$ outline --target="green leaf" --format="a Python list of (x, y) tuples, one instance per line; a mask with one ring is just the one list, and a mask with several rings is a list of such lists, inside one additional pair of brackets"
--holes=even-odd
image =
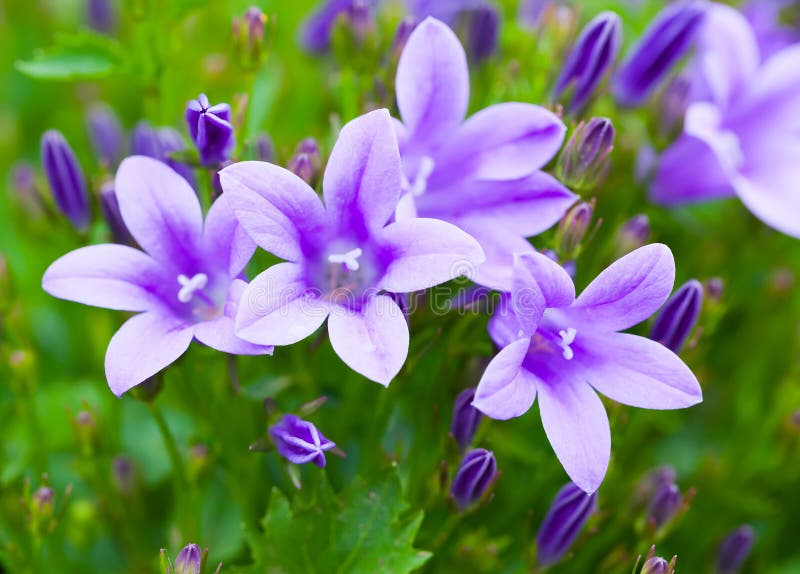
[(122, 53), (118, 44), (109, 38), (89, 32), (83, 32), (78, 34), (60, 37), (54, 46), (38, 54), (34, 59), (26, 61), (17, 61), (15, 65), (20, 72), (30, 77), (43, 80), (58, 81), (105, 78), (119, 70), (122, 60)]

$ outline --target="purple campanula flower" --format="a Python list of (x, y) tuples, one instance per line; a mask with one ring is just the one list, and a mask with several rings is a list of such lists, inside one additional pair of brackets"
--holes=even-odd
[(278, 424), (274, 425), (269, 429), (269, 433), (278, 450), (279, 454), (294, 464), (304, 464), (310, 462), (321, 468), (326, 466), (325, 451), (333, 449), (337, 445), (322, 435), (313, 423), (304, 420), (295, 415), (285, 415)]
[(480, 63), (491, 57), (497, 49), (500, 23), (500, 15), (497, 9), (490, 5), (486, 5), (471, 11), (469, 18), (468, 46), (470, 56), (476, 63)]
[(88, 193), (84, 173), (71, 147), (61, 133), (55, 130), (49, 130), (43, 134), (41, 142), (41, 156), (42, 166), (52, 192), (56, 205), (61, 213), (66, 216), (77, 230), (85, 230), (90, 223), (91, 213)]
[(497, 476), (497, 465), (493, 453), (484, 449), (475, 449), (468, 452), (464, 457), (453, 481), (451, 487), (451, 493), (460, 509), (463, 510), (480, 500)]
[(270, 136), (266, 134), (263, 134), (256, 137), (254, 142), (252, 145), (252, 157), (259, 161), (274, 163), (275, 159), (275, 150), (274, 145)]
[(558, 98), (572, 85), (573, 92), (566, 109), (573, 112), (578, 111), (585, 106), (603, 77), (615, 60), (621, 44), (621, 19), (613, 12), (607, 11), (601, 13), (588, 23), (579, 36), (568, 57), (556, 82), (554, 93), (554, 98)]
[(403, 293), (425, 289), (456, 277), (483, 261), (482, 249), (472, 237), (449, 223), (432, 219), (410, 219), (389, 224), (401, 194), (401, 167), (397, 144), (387, 110), (377, 110), (353, 120), (342, 129), (327, 164), (322, 183), (324, 204), (305, 182), (284, 168), (263, 162), (239, 162), (220, 171), (222, 185), (242, 226), (262, 248), (287, 261), (263, 271), (246, 291), (235, 323), (238, 336), (257, 344), (288, 345), (308, 337), (328, 319), (328, 331), (333, 349), (348, 366), (366, 377), (387, 386), (407, 357), (409, 333), (405, 316), (392, 298), (380, 292)]
[(692, 279), (680, 287), (668, 301), (657, 317), (650, 334), (650, 338), (664, 345), (675, 353), (679, 352), (695, 325), (699, 316), (702, 304), (703, 294), (703, 286), (699, 281)]
[(200, 94), (198, 98), (187, 103), (185, 117), (191, 137), (200, 155), (201, 162), (207, 166), (218, 165), (228, 160), (235, 145), (234, 131), (231, 122), (231, 113), (230, 106), (224, 103), (211, 106), (205, 94)]
[(310, 52), (320, 53), (326, 51), (330, 46), (335, 25), (340, 17), (351, 19), (355, 18), (359, 20), (366, 19), (371, 20), (379, 0), (323, 0), (319, 7), (302, 25), (300, 37), (300, 42), (304, 49)]
[(200, 574), (203, 560), (203, 552), (197, 544), (188, 544), (181, 550), (175, 559), (174, 564), (175, 574)]
[(637, 214), (623, 224), (619, 230), (615, 239), (617, 253), (622, 256), (642, 246), (648, 241), (650, 234), (650, 224), (648, 216), (644, 214)]
[(306, 138), (299, 143), (292, 158), (290, 158), (287, 168), (310, 185), (314, 185), (321, 169), (321, 157), (319, 147), (314, 138)]
[(86, 0), (86, 12), (87, 22), (92, 29), (101, 33), (112, 33), (116, 27), (117, 21), (116, 12), (112, 0)]
[(163, 159), (161, 149), (156, 130), (146, 120), (142, 120), (135, 125), (131, 133), (131, 153), (134, 155), (142, 155), (160, 160)]
[(588, 519), (595, 510), (597, 502), (597, 493), (587, 494), (575, 484), (571, 482), (563, 487), (557, 495), (542, 523), (536, 538), (537, 548), (537, 559), (540, 566), (547, 566), (560, 560), (574, 542)]
[(212, 206), (204, 222), (199, 199), (184, 179), (162, 162), (142, 156), (133, 156), (123, 161), (116, 175), (115, 189), (123, 222), (144, 251), (117, 244), (94, 245), (78, 249), (60, 258), (47, 269), (42, 280), (44, 290), (56, 297), (89, 305), (139, 313), (126, 321), (112, 338), (106, 353), (105, 370), (110, 389), (119, 396), (169, 365), (184, 353), (194, 338), (213, 349), (236, 354), (263, 354), (271, 352), (271, 348), (247, 343), (234, 335), (234, 317), (246, 283), (240, 277), (256, 246), (238, 224), (225, 198), (219, 198)]
[(556, 223), (577, 197), (553, 178), (539, 170), (553, 158), (563, 142), (565, 126), (552, 112), (538, 106), (520, 103), (503, 103), (483, 109), (464, 121), (469, 102), (469, 79), (466, 55), (455, 34), (442, 22), (428, 18), (413, 31), (400, 58), (396, 80), (397, 100), (402, 122), (394, 122), (403, 163), (403, 195), (396, 214), (398, 220), (416, 216), (445, 220), (458, 226), (480, 241), (488, 261), (478, 267), (471, 279), (494, 288), (509, 288), (512, 253), (533, 250), (525, 238), (542, 232)]
[(587, 492), (594, 492), (602, 482), (609, 461), (611, 441), (607, 415), (597, 392), (623, 404), (652, 409), (674, 409), (687, 407), (702, 401), (701, 389), (694, 375), (678, 356), (660, 344), (643, 337), (619, 332), (647, 319), (665, 302), (673, 286), (675, 269), (672, 253), (664, 244), (651, 244), (626, 255), (604, 270), (576, 299), (574, 285), (567, 272), (543, 254), (531, 252), (515, 256), (513, 288), (489, 323), (489, 335), (502, 350), (490, 363), (478, 385), (474, 406), (495, 420), (518, 417), (530, 409), (538, 395), (542, 423), (551, 445), (572, 481)]
[(719, 4), (709, 4), (698, 39), (696, 54), (692, 64), (693, 93), (685, 116), (683, 134), (661, 156), (651, 191), (651, 198), (660, 204), (673, 205), (715, 199), (737, 195), (754, 215), (773, 228), (795, 237), (800, 237), (800, 195), (795, 184), (800, 175), (800, 87), (800, 44), (787, 47), (762, 62), (753, 31), (741, 13), (730, 7)]
[(114, 188), (113, 183), (109, 181), (102, 185), (100, 191), (100, 203), (102, 212), (113, 238), (116, 243), (125, 244), (132, 244), (134, 241), (123, 220)]
[(469, 388), (461, 392), (454, 401), (450, 432), (456, 440), (459, 446), (462, 450), (466, 449), (472, 441), (474, 437), (481, 419), (483, 415), (471, 404), (474, 398), (475, 392), (475, 388)]
[(107, 168), (114, 170), (124, 153), (124, 131), (118, 118), (112, 109), (105, 105), (97, 104), (90, 109), (87, 118), (88, 129), (91, 142), (95, 152)]
[(748, 525), (743, 525), (732, 532), (723, 540), (718, 549), (716, 569), (717, 574), (737, 574), (740, 570), (747, 559), (752, 549), (755, 539), (755, 534), (752, 528)]
[(687, 53), (703, 20), (706, 4), (705, 0), (680, 0), (667, 5), (650, 24), (639, 41), (628, 54), (614, 80), (613, 90), (616, 101), (627, 106), (637, 106), (642, 104), (650, 94), (667, 75), (675, 64)]
[(662, 484), (656, 489), (649, 505), (647, 523), (652, 524), (655, 529), (659, 529), (665, 525), (678, 511), (682, 504), (682, 498), (679, 487), (675, 483), (671, 482)]
[(561, 181), (574, 189), (586, 190), (598, 187), (603, 181), (610, 165), (610, 156), (614, 146), (615, 130), (610, 119), (594, 117), (588, 122), (581, 122), (576, 128), (559, 157), (558, 166), (558, 171)]
[(791, 45), (800, 42), (800, 3), (796, 0), (750, 0), (743, 5), (742, 12), (747, 18), (754, 32), (762, 58), (766, 58)]

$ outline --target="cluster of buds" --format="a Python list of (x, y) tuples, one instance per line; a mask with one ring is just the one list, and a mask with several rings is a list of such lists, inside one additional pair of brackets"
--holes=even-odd
[(246, 10), (242, 17), (234, 18), (232, 26), (233, 47), (237, 59), (245, 69), (256, 67), (263, 61), (265, 53), (264, 47), (265, 41), (265, 30), (269, 17), (257, 7), (252, 6)]

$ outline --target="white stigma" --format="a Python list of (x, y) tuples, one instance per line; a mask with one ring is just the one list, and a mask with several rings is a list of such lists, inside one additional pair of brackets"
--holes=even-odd
[(422, 195), (427, 190), (427, 182), (435, 167), (435, 162), (430, 156), (423, 156), (420, 161), (416, 176), (412, 184), (403, 174), (403, 188), (414, 196), (417, 197)]
[(187, 303), (191, 301), (195, 292), (204, 289), (208, 282), (208, 278), (206, 274), (202, 273), (198, 273), (190, 278), (182, 274), (178, 276), (177, 280), (181, 287), (178, 293), (178, 300), (182, 303)]
[(344, 264), (349, 271), (357, 271), (360, 266), (358, 259), (362, 254), (362, 248), (356, 248), (342, 254), (330, 254), (328, 257), (328, 262), (336, 264)]
[(571, 360), (574, 356), (574, 352), (570, 346), (574, 341), (577, 333), (576, 329), (570, 327), (565, 330), (560, 330), (559, 335), (562, 341), (558, 344), (561, 345), (563, 357), (567, 360)]

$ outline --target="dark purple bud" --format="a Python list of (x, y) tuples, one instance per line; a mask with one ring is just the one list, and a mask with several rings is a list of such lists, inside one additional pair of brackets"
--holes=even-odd
[(112, 181), (108, 181), (101, 186), (100, 191), (100, 204), (104, 218), (115, 242), (122, 244), (132, 244), (134, 241), (128, 230), (122, 217)]
[(335, 448), (335, 444), (322, 435), (313, 423), (304, 420), (295, 415), (287, 414), (282, 418), (280, 422), (269, 429), (269, 433), (278, 450), (279, 454), (294, 464), (304, 464), (312, 461), (317, 467), (325, 467), (326, 463), (324, 452)]
[(661, 131), (668, 135), (672, 135), (676, 132), (682, 129), (685, 115), (692, 98), (692, 79), (685, 74), (680, 74), (671, 79), (666, 88), (661, 92), (657, 106), (659, 111)]
[(256, 137), (252, 145), (252, 153), (255, 160), (274, 163), (275, 157), (275, 152), (272, 140), (269, 135), (263, 134)]
[(649, 218), (643, 214), (638, 214), (623, 224), (618, 233), (616, 239), (617, 253), (622, 255), (634, 250), (646, 244), (650, 234), (650, 227)]
[(705, 292), (711, 301), (720, 301), (724, 293), (724, 280), (718, 277), (714, 277), (707, 280), (705, 284)]
[(478, 63), (482, 62), (492, 56), (497, 49), (500, 23), (500, 16), (496, 8), (490, 5), (485, 5), (471, 11), (469, 18), (468, 45), (468, 51), (474, 62)]
[(705, 0), (683, 0), (669, 4), (659, 13), (627, 56), (615, 78), (613, 92), (618, 103), (629, 106), (636, 106), (642, 104), (653, 90), (685, 54), (692, 44), (704, 16), (706, 5)]
[(41, 142), (41, 156), (43, 169), (48, 181), (57, 207), (70, 221), (77, 230), (84, 230), (88, 226), (91, 217), (89, 199), (84, 174), (70, 146), (61, 133), (55, 130), (48, 130), (43, 136)]
[(680, 490), (676, 484), (672, 483), (662, 484), (655, 492), (651, 501), (648, 513), (648, 523), (653, 525), (657, 530), (665, 525), (677, 512), (681, 508), (682, 500)]
[(229, 159), (235, 143), (230, 106), (224, 103), (211, 106), (205, 94), (201, 94), (197, 99), (188, 102), (185, 113), (186, 120), (191, 137), (200, 155), (201, 162), (205, 165), (210, 166), (218, 165)]
[(111, 0), (87, 0), (86, 5), (86, 15), (88, 25), (94, 30), (101, 33), (110, 33), (114, 31), (117, 22), (115, 10)]
[(143, 120), (134, 125), (131, 135), (131, 153), (134, 155), (142, 155), (158, 159), (162, 159), (159, 142), (155, 131), (147, 121)]
[(36, 182), (35, 172), (33, 168), (29, 163), (20, 161), (12, 166), (10, 179), (11, 189), (25, 212), (35, 217), (40, 217), (46, 211), (44, 203)]
[(265, 14), (257, 6), (252, 6), (245, 11), (244, 20), (246, 26), (248, 45), (252, 51), (263, 42), (265, 28), (266, 18)]
[(537, 535), (537, 558), (539, 565), (546, 566), (555, 563), (561, 559), (576, 539), (588, 519), (596, 508), (597, 498), (597, 493), (587, 494), (571, 481), (563, 487), (556, 496), (554, 501), (547, 513)]
[(315, 139), (311, 138), (306, 138), (300, 142), (288, 164), (287, 168), (308, 183), (312, 185), (317, 178), (321, 169), (321, 157), (319, 148)]
[(555, 86), (554, 97), (559, 98), (569, 86), (573, 87), (572, 97), (567, 105), (569, 111), (574, 112), (583, 108), (616, 58), (621, 42), (621, 21), (618, 15), (609, 11), (600, 14), (587, 24), (579, 36), (569, 55)]
[(475, 388), (468, 388), (461, 392), (454, 401), (450, 432), (454, 437), (462, 450), (466, 449), (472, 441), (474, 437), (483, 414), (475, 408), (471, 404), (474, 399), (475, 393)]
[(570, 259), (577, 255), (582, 242), (586, 235), (590, 227), (593, 216), (593, 203), (590, 203), (581, 201), (575, 204), (565, 215), (561, 220), (556, 231), (556, 240), (559, 247), (559, 253), (566, 259)]
[(110, 169), (114, 169), (123, 156), (124, 132), (119, 120), (113, 110), (105, 105), (98, 104), (91, 108), (87, 117), (88, 129), (91, 142), (95, 152), (105, 166)]
[(473, 449), (466, 454), (451, 485), (451, 493), (460, 509), (463, 510), (480, 500), (497, 476), (497, 465), (493, 453), (484, 449)]
[(753, 529), (747, 525), (743, 525), (732, 532), (723, 540), (719, 547), (717, 559), (717, 574), (734, 574), (738, 573), (749, 555), (755, 540), (755, 535)]
[(137, 483), (137, 476), (136, 469), (132, 460), (125, 456), (118, 456), (112, 460), (112, 476), (114, 484), (120, 493), (125, 496), (130, 496), (135, 490)]
[(667, 561), (664, 558), (656, 556), (649, 558), (645, 561), (639, 574), (673, 574), (673, 569)]
[(55, 494), (52, 488), (46, 486), (42, 486), (34, 492), (32, 499), (34, 510), (39, 516), (43, 516), (52, 515), (54, 509), (55, 499)]
[(401, 21), (395, 33), (392, 45), (392, 51), (395, 57), (399, 58), (411, 34), (418, 24), (417, 20), (413, 18), (406, 18)]
[(692, 279), (683, 284), (668, 300), (658, 315), (656, 319), (650, 334), (651, 339), (659, 342), (674, 352), (678, 353), (696, 324), (701, 309), (703, 297), (703, 287), (699, 281)]
[(568, 186), (578, 190), (587, 190), (595, 188), (601, 184), (608, 170), (610, 163), (610, 157), (614, 146), (615, 130), (610, 119), (598, 117), (594, 117), (587, 123), (581, 122), (577, 127), (567, 143), (564, 150), (559, 158), (558, 167), (560, 179)]
[(203, 560), (203, 553), (200, 547), (196, 544), (188, 544), (181, 550), (175, 559), (174, 564), (175, 574), (200, 574)]
[(305, 50), (318, 53), (326, 51), (330, 46), (335, 26), (340, 17), (344, 17), (353, 23), (355, 28), (363, 28), (365, 20), (371, 27), (374, 14), (374, 6), (377, 0), (324, 0), (311, 16), (302, 25), (300, 36), (300, 42)]
[(173, 158), (172, 154), (185, 151), (188, 147), (186, 142), (181, 134), (173, 128), (165, 127), (155, 130), (156, 140), (159, 154), (158, 159), (163, 161), (178, 173), (195, 189), (197, 189), (195, 175), (192, 167)]

